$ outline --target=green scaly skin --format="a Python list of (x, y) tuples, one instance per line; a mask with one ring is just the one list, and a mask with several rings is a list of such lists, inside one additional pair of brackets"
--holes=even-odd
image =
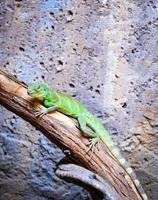
[(37, 114), (42, 115), (55, 110), (77, 119), (81, 130), (84, 136), (90, 138), (90, 149), (93, 150), (93, 147), (98, 144), (99, 140), (101, 139), (106, 145), (115, 158), (118, 160), (121, 165), (130, 176), (132, 179), (137, 189), (143, 200), (148, 200), (148, 198), (134, 172), (127, 162), (122, 156), (119, 150), (114, 144), (110, 136), (101, 123), (96, 117), (89, 112), (85, 106), (75, 99), (62, 93), (58, 92), (55, 90), (51, 88), (45, 83), (33, 83), (28, 85), (28, 89), (27, 91), (29, 95), (41, 101), (45, 107), (45, 108), (41, 109), (39, 113)]

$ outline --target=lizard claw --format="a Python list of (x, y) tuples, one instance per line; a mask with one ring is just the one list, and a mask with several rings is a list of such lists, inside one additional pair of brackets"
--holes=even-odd
[(92, 155), (97, 147), (98, 151), (99, 149), (99, 139), (100, 138), (96, 137), (94, 138), (89, 139), (89, 141), (87, 145), (89, 146), (89, 147), (86, 153), (90, 152), (91, 155), (90, 156), (91, 159)]
[(45, 108), (41, 108), (43, 109), (35, 110), (34, 111), (35, 116), (40, 118), (44, 116), (46, 113), (47, 115), (47, 109)]

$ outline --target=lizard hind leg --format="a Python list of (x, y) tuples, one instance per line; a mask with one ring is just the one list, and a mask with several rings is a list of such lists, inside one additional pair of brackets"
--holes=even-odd
[(81, 130), (84, 136), (89, 138), (88, 146), (89, 146), (88, 150), (87, 152), (91, 151), (92, 154), (97, 146), (98, 149), (99, 142), (99, 138), (98, 134), (89, 127), (87, 125), (85, 118), (85, 116), (82, 117), (81, 115), (79, 118), (78, 116), (78, 122)]
[(94, 138), (96, 135), (96, 134), (92, 129), (88, 127), (84, 116), (80, 116), (79, 118), (78, 116), (78, 121), (80, 129), (81, 130), (83, 135), (86, 137), (90, 138)]

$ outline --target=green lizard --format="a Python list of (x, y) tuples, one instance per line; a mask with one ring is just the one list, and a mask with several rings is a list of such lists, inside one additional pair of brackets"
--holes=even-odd
[(91, 114), (84, 105), (75, 99), (51, 88), (45, 83), (33, 83), (28, 85), (28, 87), (27, 91), (29, 95), (37, 99), (42, 102), (45, 107), (41, 109), (38, 113), (38, 115), (43, 115), (49, 112), (57, 110), (58, 111), (72, 117), (77, 119), (79, 124), (79, 126), (84, 136), (90, 138), (90, 148), (92, 148), (96, 145), (97, 145), (100, 139), (104, 142), (109, 149), (113, 156), (118, 160), (121, 165), (130, 176), (132, 179), (140, 195), (143, 200), (148, 200), (148, 198), (134, 172), (127, 162), (122, 156), (119, 150), (114, 144), (110, 136), (98, 118)]

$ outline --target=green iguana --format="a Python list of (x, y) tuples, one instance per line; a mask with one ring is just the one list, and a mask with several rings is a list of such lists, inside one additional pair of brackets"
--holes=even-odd
[(100, 121), (95, 116), (90, 113), (84, 105), (75, 99), (51, 88), (45, 83), (33, 83), (28, 85), (28, 89), (27, 91), (29, 95), (41, 101), (45, 107), (45, 108), (41, 109), (38, 114), (43, 115), (49, 112), (57, 110), (58, 111), (72, 117), (77, 119), (79, 124), (79, 126), (84, 136), (90, 138), (90, 148), (92, 148), (96, 145), (97, 145), (100, 139), (104, 142), (109, 149), (113, 156), (118, 160), (121, 165), (130, 176), (132, 179), (140, 195), (143, 200), (148, 200), (148, 198), (134, 172), (127, 162), (122, 156), (119, 150), (114, 144), (110, 136)]

